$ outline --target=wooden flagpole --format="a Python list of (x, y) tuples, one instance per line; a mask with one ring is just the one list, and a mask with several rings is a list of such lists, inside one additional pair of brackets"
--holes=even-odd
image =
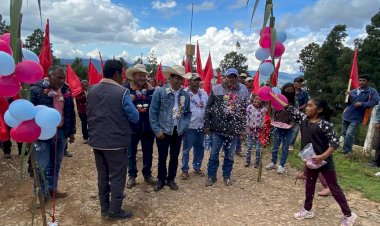
[(349, 81), (346, 93), (345, 103), (348, 103), (349, 99), (349, 94), (352, 82), (352, 80), (350, 77)]

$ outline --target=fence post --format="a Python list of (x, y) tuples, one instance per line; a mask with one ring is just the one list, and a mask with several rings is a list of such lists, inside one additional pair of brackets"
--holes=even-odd
[(376, 133), (375, 125), (373, 121), (378, 107), (378, 105), (376, 105), (372, 110), (372, 111), (369, 124), (367, 133), (363, 148), (365, 156), (366, 154), (371, 155), (372, 149), (373, 146)]

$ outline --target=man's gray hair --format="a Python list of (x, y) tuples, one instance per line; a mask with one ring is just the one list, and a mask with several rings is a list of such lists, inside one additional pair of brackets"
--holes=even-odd
[(48, 70), (48, 75), (50, 76), (57, 70), (63, 70), (66, 74), (66, 71), (64, 67), (60, 65), (55, 65), (51, 66)]

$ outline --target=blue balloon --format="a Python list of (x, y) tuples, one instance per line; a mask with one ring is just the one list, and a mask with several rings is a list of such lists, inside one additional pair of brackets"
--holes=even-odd
[(4, 120), (7, 125), (11, 127), (16, 127), (22, 122), (18, 120), (13, 117), (9, 112), (9, 110), (7, 110), (4, 115)]
[(43, 105), (37, 105), (36, 107), (35, 105), (36, 113), (36, 114), (41, 110), (47, 108), (47, 106)]
[(7, 53), (6, 52), (0, 51), (0, 76), (7, 76), (13, 74), (13, 73), (15, 70), (15, 63), (13, 57)]
[(36, 124), (42, 128), (55, 128), (60, 124), (61, 120), (61, 115), (57, 110), (53, 108), (48, 107), (46, 108), (41, 110), (36, 114), (35, 119)]
[(264, 76), (268, 76), (272, 74), (274, 71), (274, 66), (273, 64), (268, 62), (265, 62), (261, 64), (259, 68), (259, 73)]
[(47, 140), (52, 138), (56, 134), (57, 128), (55, 127), (51, 127), (53, 128), (41, 128), (41, 133), (39, 137), (37, 138), (40, 140)]
[(272, 90), (275, 94), (280, 94), (281, 92), (281, 90), (277, 87), (273, 87)]
[(29, 60), (34, 61), (38, 63), (40, 63), (39, 61), (39, 57), (32, 51), (25, 48), (22, 48), (23, 60)]
[(12, 102), (9, 107), (9, 112), (11, 115), (11, 116), (20, 121), (24, 121), (33, 119), (34, 118), (36, 114), (36, 110), (34, 106), (31, 102), (24, 99), (19, 99)]
[(270, 55), (270, 51), (269, 48), (259, 48), (255, 53), (256, 60), (257, 58), (259, 61), (263, 61), (267, 59)]
[(276, 41), (283, 43), (286, 41), (287, 37), (287, 36), (286, 32), (282, 31), (278, 31), (276, 34)]

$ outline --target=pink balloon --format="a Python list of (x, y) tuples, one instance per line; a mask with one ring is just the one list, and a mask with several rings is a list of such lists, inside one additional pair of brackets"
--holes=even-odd
[(1, 40), (0, 41), (0, 51), (6, 52), (7, 53), (11, 55), (13, 55), (13, 52), (11, 48), (5, 41)]
[(14, 71), (15, 76), (19, 81), (30, 84), (34, 84), (35, 83), (43, 78), (44, 72), (42, 66), (36, 62), (31, 60), (24, 60), (16, 65), (15, 72)]
[(20, 89), (20, 84), (18, 80), (13, 76), (12, 75), (10, 76), (0, 76), (0, 96), (11, 97), (15, 96), (19, 91)]
[[(272, 97), (271, 103), (274, 109), (278, 111), (281, 110), (285, 109), (283, 107), (283, 106), (274, 99)], [(281, 100), (286, 103), (288, 103), (288, 101), (286, 97), (282, 94), (278, 94), (277, 97)]]
[(264, 27), (266, 28), (262, 28), (260, 31), (260, 36), (267, 35), (265, 34), (270, 35), (271, 34), (270, 27)]
[(283, 43), (279, 42), (276, 42), (275, 47), (274, 53), (274, 57), (278, 57), (282, 56), (285, 51), (285, 47)]
[(264, 34), (260, 39), (259, 41), (259, 45), (263, 48), (270, 48), (271, 46), (271, 36), (269, 34)]
[(259, 97), (262, 101), (267, 101), (271, 99), (271, 97), (270, 92), (272, 91), (271, 87), (267, 86), (262, 86), (264, 87), (260, 87), (257, 93)]
[(0, 36), (0, 40), (4, 41), (9, 47), (11, 45), (11, 41), (10, 43), (11, 39), (11, 34), (9, 33), (4, 33), (4, 34)]
[[(41, 133), (41, 128), (36, 124), (34, 120), (29, 120), (23, 122), (16, 127), (11, 129), (11, 135), (14, 140), (18, 142), (24, 142), (29, 143), (33, 142), (37, 140)], [(13, 136), (12, 134), (12, 130), (14, 130), (13, 132)]]

